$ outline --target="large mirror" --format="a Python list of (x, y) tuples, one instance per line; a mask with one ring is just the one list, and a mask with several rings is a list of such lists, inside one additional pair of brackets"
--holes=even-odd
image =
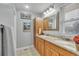
[(44, 18), (43, 29), (44, 30), (52, 30), (59, 31), (59, 12), (55, 13), (54, 15)]

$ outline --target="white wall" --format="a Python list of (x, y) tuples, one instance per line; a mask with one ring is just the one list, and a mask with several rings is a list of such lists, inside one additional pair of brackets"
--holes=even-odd
[(4, 5), (0, 4), (0, 24), (3, 24), (10, 27), (14, 27), (14, 13), (12, 7), (8, 6), (9, 5)]
[(19, 17), (20, 13), (21, 12), (23, 12), (27, 14), (28, 13), (29, 15), (29, 12), (24, 11), (17, 11), (17, 40), (16, 45), (17, 43), (17, 48), (24, 48), (32, 45), (33, 43), (33, 20), (37, 15), (33, 13), (31, 13), (32, 17), (31, 22), (31, 32), (23, 32), (23, 22), (27, 22), (27, 20), (20, 19), (20, 15)]
[[(6, 26), (11, 28), (13, 33), (12, 32), (13, 36), (13, 38), (15, 45), (16, 43), (15, 44), (16, 40), (15, 27), (15, 10), (14, 6), (6, 4), (0, 4), (0, 24), (2, 24)], [(14, 45), (15, 50), (16, 48), (16, 46)]]
[[(17, 20), (17, 48), (20, 48), (25, 47), (29, 45), (32, 45), (32, 32), (29, 32), (29, 31), (27, 32), (23, 32), (23, 22), (27, 22), (28, 21), (21, 20)], [(32, 31), (32, 29), (30, 30)]]

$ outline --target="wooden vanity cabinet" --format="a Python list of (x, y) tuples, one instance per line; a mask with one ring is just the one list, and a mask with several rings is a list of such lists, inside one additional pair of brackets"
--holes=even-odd
[(36, 48), (40, 55), (43, 56), (44, 56), (44, 46), (45, 48), (44, 44), (44, 40), (40, 38), (36, 37)]
[(34, 34), (36, 37), (36, 34), (39, 34), (39, 30), (40, 28), (42, 32), (43, 28), (43, 19), (39, 18), (41, 17), (36, 17), (33, 22), (34, 26)]
[(38, 37), (36, 37), (36, 46), (35, 46), (37, 51), (38, 51), (41, 56), (75, 56), (77, 55), (63, 48), (56, 45), (52, 43), (50, 43), (50, 42)]
[(39, 18), (41, 17), (36, 17), (33, 21), (33, 34), (34, 32), (33, 36), (34, 38), (33, 43), (36, 48), (36, 35), (39, 34), (39, 30), (40, 28), (42, 33), (43, 27), (43, 19)]
[(69, 51), (68, 51), (65, 49), (55, 45), (56, 44), (53, 44), (47, 41), (45, 41), (45, 55), (46, 55), (50, 56), (48, 55), (55, 56), (74, 56), (77, 55), (73, 53)]

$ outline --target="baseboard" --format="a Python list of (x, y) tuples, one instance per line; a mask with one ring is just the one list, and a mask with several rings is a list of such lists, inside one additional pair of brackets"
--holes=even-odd
[(21, 50), (34, 47), (35, 46), (31, 45), (30, 46), (19, 48), (15, 49), (17, 50)]

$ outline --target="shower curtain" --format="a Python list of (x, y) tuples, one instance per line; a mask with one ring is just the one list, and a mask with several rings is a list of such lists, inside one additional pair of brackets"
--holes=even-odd
[[(2, 45), (3, 44), (3, 54), (4, 56), (14, 56), (15, 55), (15, 50), (14, 50), (14, 42), (13, 42), (12, 31), (11, 28), (8, 27), (6, 26), (4, 26), (4, 30), (3, 30), (3, 43), (1, 42), (1, 32), (0, 32), (0, 56), (2, 51), (2, 48), (1, 48)], [(1, 31), (1, 30), (0, 31)]]

